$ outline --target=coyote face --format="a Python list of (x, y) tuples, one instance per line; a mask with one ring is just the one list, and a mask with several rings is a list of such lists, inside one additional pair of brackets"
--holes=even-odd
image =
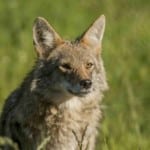
[(70, 93), (73, 94), (81, 96), (90, 92), (93, 90), (93, 79), (95, 70), (97, 66), (96, 65), (96, 60), (94, 54), (90, 52), (90, 51), (88, 48), (84, 47), (80, 44), (74, 43), (75, 44), (69, 43), (68, 42), (63, 44), (56, 49), (55, 48), (55, 52), (52, 52), (48, 59), (51, 61), (51, 60), (55, 60), (55, 68), (53, 73), (56, 74), (53, 76), (57, 76), (57, 80), (58, 82), (57, 87), (60, 87), (64, 90), (64, 89)]
[[(95, 86), (100, 82), (105, 81), (100, 79), (102, 75), (104, 77), (103, 72), (100, 76), (100, 71), (104, 68), (102, 67), (101, 60), (99, 57), (101, 46), (101, 41), (103, 36), (105, 24), (105, 19), (103, 15), (102, 17), (97, 20), (86, 32), (86, 33), (76, 40), (72, 42), (60, 39), (60, 37), (48, 23), (45, 19), (41, 18), (36, 19), (33, 31), (34, 42), (37, 53), (39, 57), (39, 62), (38, 60), (39, 65), (37, 65), (39, 68), (37, 74), (36, 85), (34, 90), (39, 89), (38, 83), (45, 82), (45, 87), (42, 87), (42, 90), (48, 92), (48, 90), (52, 91), (52, 90), (62, 94), (63, 93), (69, 95), (84, 96), (94, 91), (99, 88)], [(41, 88), (39, 91), (41, 92)], [(44, 81), (43, 78), (41, 78), (44, 77)]]

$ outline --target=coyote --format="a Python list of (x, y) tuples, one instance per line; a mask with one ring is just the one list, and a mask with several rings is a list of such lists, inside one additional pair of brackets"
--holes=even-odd
[[(101, 56), (102, 39), (103, 37), (105, 26), (105, 16), (101, 15), (80, 37), (73, 41), (63, 40), (56, 32), (52, 26), (43, 18), (39, 17), (35, 20), (33, 28), (33, 38), (35, 49), (37, 53), (37, 60), (32, 70), (26, 77), (20, 86), (7, 98), (1, 115), (0, 124), (0, 137), (7, 137), (17, 144), (20, 150), (37, 150), (40, 144), (45, 140), (44, 147), (43, 149), (50, 150), (94, 150), (97, 132), (97, 128), (99, 125), (99, 121), (102, 115), (99, 103), (100, 103), (103, 96), (103, 92), (107, 89), (107, 85), (103, 63)], [(13, 149), (8, 145), (2, 145), (2, 149), (8, 150)]]

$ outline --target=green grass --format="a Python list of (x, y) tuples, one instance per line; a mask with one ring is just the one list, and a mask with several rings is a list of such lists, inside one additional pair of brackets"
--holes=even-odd
[(105, 63), (110, 90), (107, 92), (103, 102), (104, 108), (104, 117), (103, 122), (101, 125), (100, 135), (97, 144), (97, 150), (149, 150), (150, 146), (150, 80), (149, 76), (150, 72), (150, 26), (149, 11), (150, 1), (146, 0), (77, 0), (62, 0), (64, 1), (57, 0), (53, 1), (49, 0), (26, 1), (22, 0), (1, 0), (0, 5), (0, 107), (1, 109), (4, 102), (4, 100), (13, 89), (18, 86), (28, 71), (32, 68), (36, 56), (33, 49), (32, 42), (32, 27), (34, 19), (38, 16), (42, 16), (48, 19), (48, 20), (63, 37), (67, 39), (73, 39), (80, 34), (101, 14), (105, 14), (107, 20), (106, 29), (103, 42), (103, 56)]

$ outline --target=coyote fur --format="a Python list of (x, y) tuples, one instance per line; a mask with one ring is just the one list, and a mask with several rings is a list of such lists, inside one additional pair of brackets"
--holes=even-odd
[[(62, 39), (50, 24), (43, 18), (39, 17), (35, 20), (33, 28), (33, 38), (35, 49), (37, 53), (37, 59), (33, 68), (18, 88), (7, 98), (1, 115), (0, 124), (0, 136), (9, 138), (18, 145), (20, 150), (36, 150), (43, 141), (48, 138), (44, 146), (44, 149), (49, 150), (94, 150), (97, 132), (97, 128), (102, 115), (101, 114), (101, 107), (99, 104), (103, 96), (103, 92), (107, 89), (107, 85), (103, 63), (101, 55), (102, 49), (102, 42), (105, 26), (105, 16), (101, 15), (79, 38), (73, 41), (69, 41)], [(8, 145), (0, 146), (3, 149), (8, 150), (13, 149)]]

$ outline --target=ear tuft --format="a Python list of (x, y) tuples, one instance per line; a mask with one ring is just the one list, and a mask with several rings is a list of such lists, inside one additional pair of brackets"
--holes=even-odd
[(55, 31), (44, 18), (40, 17), (39, 17), (35, 19), (33, 29), (33, 37), (34, 43), (38, 56), (42, 58), (47, 57), (49, 53), (50, 53), (52, 49), (56, 47), (57, 45), (61, 40), (61, 39), (57, 33)]

